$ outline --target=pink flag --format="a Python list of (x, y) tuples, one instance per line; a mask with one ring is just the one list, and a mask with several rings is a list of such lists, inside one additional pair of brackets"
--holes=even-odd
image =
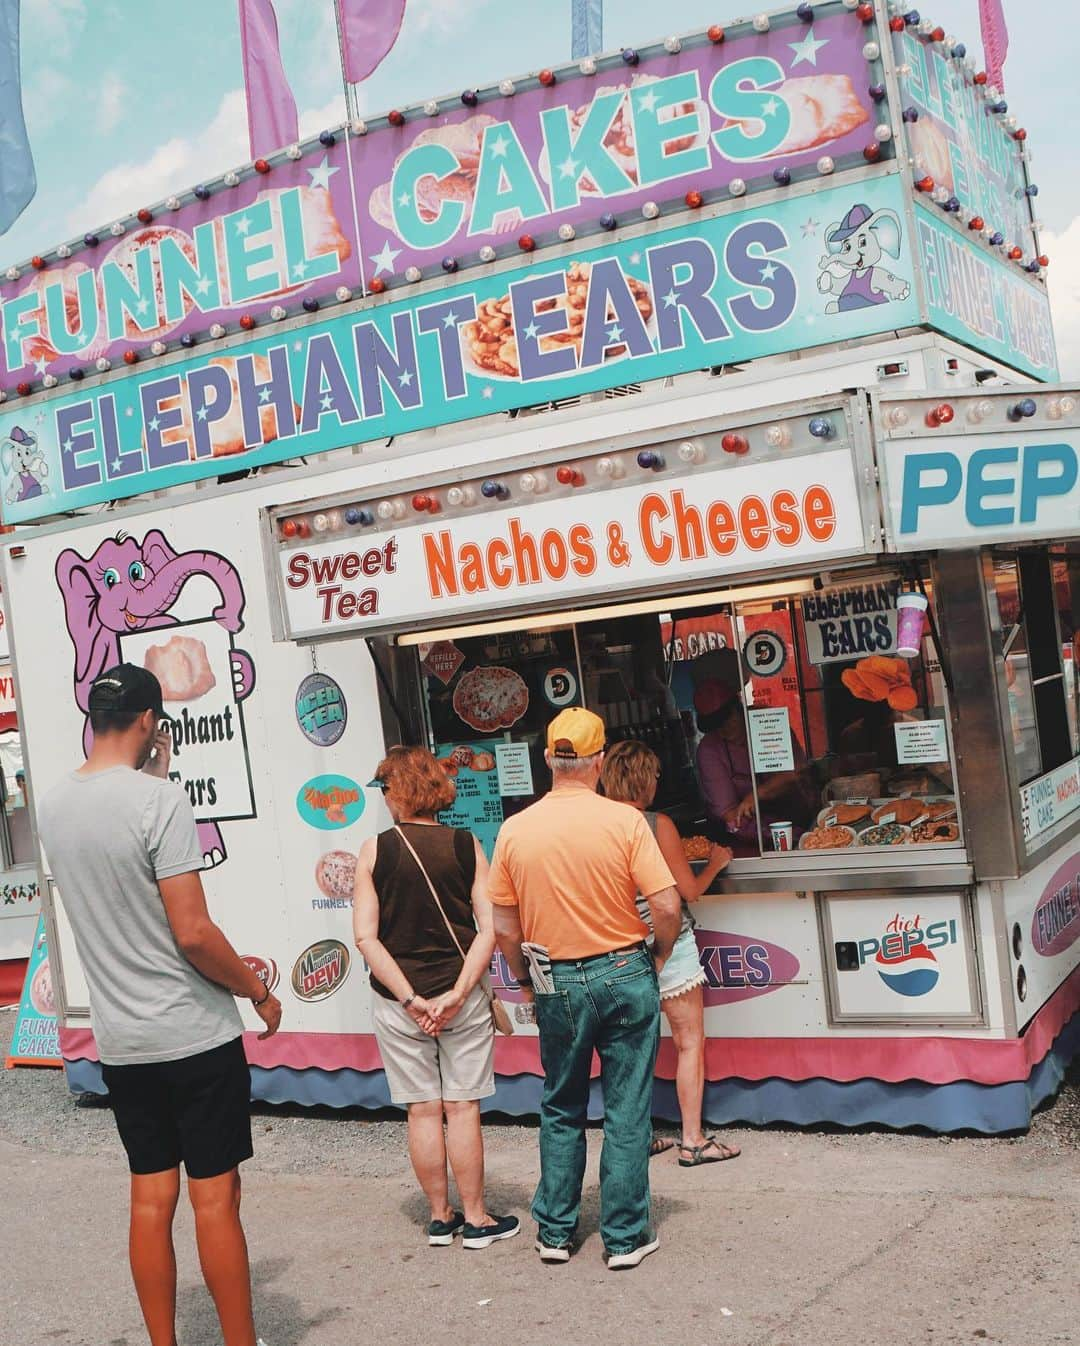
[(298, 121), (296, 105), (281, 60), (277, 22), (272, 0), (238, 0), (243, 65), (247, 105), (250, 147), (252, 158), (266, 154), (298, 140)]
[(396, 42), (404, 16), (406, 0), (336, 0), (345, 73), (348, 83), (358, 83), (371, 75)]
[(988, 82), (1004, 92), (1003, 67), (1008, 53), (1008, 32), (1003, 9), (1003, 0), (979, 0), (982, 40), (985, 54)]

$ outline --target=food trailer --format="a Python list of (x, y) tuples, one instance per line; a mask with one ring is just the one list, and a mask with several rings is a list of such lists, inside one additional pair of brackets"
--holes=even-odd
[[(388, 744), (426, 743), (458, 787), (448, 821), (471, 828), (489, 851), (502, 820), (547, 790), (542, 730), (559, 708), (581, 703), (603, 715), (610, 740), (641, 739), (661, 758), (659, 796), (695, 861), (716, 841), (737, 840), (736, 856), (695, 911), (705, 984), (707, 1119), (1012, 1131), (1055, 1089), (1080, 1033), (1080, 759), (1076, 675), (1080, 610), (1080, 393), (1059, 385), (1023, 131), (945, 33), (882, 5), (832, 2), (667, 39), (336, 128), (14, 268), (2, 292), (8, 388), (0, 435), (34, 450), (5, 481), (3, 583), (15, 620), (32, 798), (82, 756), (89, 682), (121, 657), (152, 667), (164, 684), (174, 776), (189, 792), (199, 823), (212, 914), (286, 1004), (281, 1033), (247, 1044), (258, 1098), (312, 1104), (386, 1106), (366, 972), (351, 943), (350, 895), (357, 848), (389, 820), (369, 778)], [(59, 893), (40, 862), (70, 1085), (100, 1090), (85, 987)], [(744, 764), (751, 823), (735, 837), (698, 773), (714, 685), (734, 691), (741, 709), (721, 750)], [(539, 1107), (541, 1066), (532, 1027), (496, 1043), (497, 1110), (526, 1115)], [(657, 1067), (656, 1113), (674, 1116), (673, 1055), (665, 1041)], [(508, 1003), (517, 991), (497, 956), (492, 981)]]

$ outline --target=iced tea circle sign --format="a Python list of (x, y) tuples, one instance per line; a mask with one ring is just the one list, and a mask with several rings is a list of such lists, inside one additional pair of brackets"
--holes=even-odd
[(347, 707), (344, 695), (338, 683), (332, 677), (316, 672), (304, 678), (296, 692), (295, 711), (298, 725), (305, 738), (318, 746), (327, 747), (336, 743), (344, 734), (347, 722)]

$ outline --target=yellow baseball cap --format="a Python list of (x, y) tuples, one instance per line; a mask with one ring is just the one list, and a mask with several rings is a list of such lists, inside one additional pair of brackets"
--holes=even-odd
[(566, 759), (590, 757), (600, 752), (605, 744), (606, 732), (603, 720), (596, 714), (582, 707), (571, 707), (564, 710), (549, 724), (547, 732), (547, 749), (553, 756)]

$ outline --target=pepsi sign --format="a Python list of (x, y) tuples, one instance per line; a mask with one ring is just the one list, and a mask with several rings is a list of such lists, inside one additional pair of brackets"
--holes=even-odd
[(906, 997), (921, 997), (934, 990), (940, 978), (940, 970), (935, 950), (959, 943), (958, 923), (956, 919), (937, 921), (924, 927), (918, 914), (908, 920), (897, 913), (886, 925), (881, 935), (861, 939), (857, 942), (860, 967), (871, 966), (877, 973), (882, 983), (896, 994)]

